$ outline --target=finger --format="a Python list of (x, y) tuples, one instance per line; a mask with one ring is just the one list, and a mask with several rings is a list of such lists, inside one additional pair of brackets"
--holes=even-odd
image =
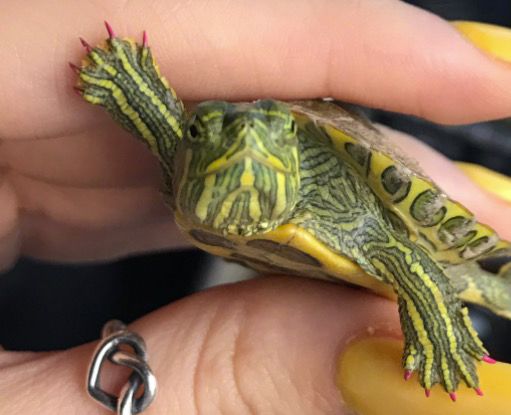
[(74, 261), (104, 260), (137, 253), (181, 247), (189, 245), (180, 235), (172, 219), (172, 214), (164, 204), (160, 190), (161, 176), (157, 162), (142, 145), (118, 128), (108, 119), (107, 128), (100, 128), (94, 136), (84, 133), (44, 140), (5, 140), (0, 147), (1, 182), (0, 193), (0, 242), (1, 246), (0, 267), (7, 268), (21, 254), (47, 260)]
[[(398, 334), (395, 306), (387, 301), (349, 289), (332, 290), (330, 285), (286, 278), (270, 278), (222, 287), (190, 297), (150, 315), (133, 325), (132, 329), (142, 335), (146, 341), (150, 357), (149, 362), (159, 381), (159, 394), (148, 414), (280, 413), (316, 413), (327, 408), (333, 413), (341, 413), (341, 401), (334, 381), (337, 355), (351, 337), (366, 330), (367, 325)], [(34, 406), (39, 405), (37, 413), (57, 415), (72, 412), (78, 408), (84, 413), (104, 414), (84, 393), (84, 376), (92, 350), (91, 344), (72, 350), (35, 359), (30, 355), (30, 375), (24, 370), (28, 365), (21, 361), (3, 368), (0, 378), (0, 413), (35, 413)], [(357, 301), (365, 301), (356, 317), (349, 315)], [(30, 387), (22, 380), (31, 378)], [(107, 383), (104, 388), (115, 387)], [(26, 399), (27, 395), (38, 398)]]
[(48, 261), (69, 262), (74, 263), (81, 262), (114, 260), (128, 256), (189, 247), (191, 246), (181, 235), (169, 212), (153, 219), (141, 222), (135, 217), (128, 222), (120, 226), (113, 223), (103, 226), (84, 227), (78, 224), (66, 223), (59, 219), (55, 220), (37, 213), (24, 213), (22, 217), (22, 231), (23, 243), (21, 251), (17, 249), (16, 254)]
[(503, 174), (499, 173), (480, 165), (466, 162), (456, 162), (457, 167), (461, 169), (467, 176), (479, 186), (495, 196), (506, 202), (511, 203), (511, 178)]
[[(400, 360), (402, 345), (397, 342), (386, 339), (377, 338), (375, 339), (365, 339), (352, 345), (341, 359), (338, 380), (347, 407), (355, 409), (355, 413), (367, 415), (429, 415), (433, 414), (454, 415), (479, 415), (485, 413), (485, 408), (490, 408), (489, 413), (497, 415), (506, 415), (509, 410), (509, 395), (508, 386), (511, 375), (511, 365), (502, 363), (495, 365), (478, 365), (478, 370), (480, 381), (483, 386), (477, 393), (462, 386), (454, 405), (440, 390), (434, 389), (428, 399), (416, 393), (416, 385), (403, 387), (402, 374), (395, 362)], [(379, 375), (360, 375), (360, 373), (373, 373)]]
[(111, 259), (133, 254), (185, 247), (189, 245), (177, 229), (169, 209), (165, 204), (157, 183), (122, 188), (110, 187), (85, 187), (46, 182), (36, 177), (31, 177), (11, 170), (4, 173), (3, 181), (0, 182), (0, 270), (8, 268), (21, 254), (45, 260), (52, 260), (78, 262)]
[[(282, 278), (261, 279), (222, 287), (195, 295), (147, 316), (131, 327), (145, 338), (150, 354), (149, 362), (159, 381), (159, 395), (147, 414), (164, 414), (287, 413), (306, 414), (325, 413), (348, 414), (336, 385), (336, 368), (339, 357), (354, 338), (367, 335), (368, 330), (390, 338), (398, 336), (399, 330), (396, 306), (392, 303), (362, 291), (304, 279)], [(4, 366), (0, 382), (1, 413), (34, 413), (58, 415), (72, 412), (105, 414), (85, 394), (83, 380), (93, 347), (87, 346), (34, 359), (32, 355), (29, 362), (18, 361)], [(400, 361), (394, 353), (378, 357), (372, 353), (358, 354), (359, 363), (348, 357), (343, 360), (340, 376), (346, 376), (346, 364), (356, 366), (347, 370), (353, 377), (343, 382), (344, 393), (349, 395), (355, 380), (365, 379), (368, 386), (358, 392), (366, 395), (365, 404), (371, 406), (371, 397), (380, 390), (389, 402), (397, 402), (413, 409), (426, 408), (432, 413), (452, 413), (453, 403), (442, 393), (427, 402), (418, 383), (404, 382), (400, 374)], [(488, 390), (486, 400), (478, 402), (474, 392), (464, 389), (460, 392), (458, 409), (469, 415), (478, 413), (483, 404), (488, 413), (500, 415), (498, 407), (504, 399)], [(123, 381), (107, 374), (106, 388), (117, 391)], [(381, 371), (365, 370), (370, 364), (383, 366)], [(377, 414), (398, 413), (394, 404), (394, 412), (372, 412)], [(360, 365), (364, 372), (355, 370)]]
[(151, 185), (156, 186), (162, 181), (156, 159), (147, 151), (144, 145), (133, 138), (133, 136), (119, 128), (111, 119), (105, 119), (104, 123), (94, 123), (95, 131), (82, 131), (72, 135), (65, 135), (42, 140), (5, 140), (1, 142), (0, 153), (0, 166), (5, 166), (3, 173), (7, 175), (12, 173), (25, 180), (35, 179), (59, 187), (71, 187), (95, 189), (102, 188), (133, 188)]
[(70, 91), (74, 77), (65, 64), (68, 60), (78, 61), (83, 57), (76, 36), (86, 36), (92, 44), (106, 37), (99, 28), (101, 18), (110, 19), (118, 33), (135, 36), (144, 28), (150, 31), (151, 43), (165, 73), (184, 99), (201, 100), (214, 97), (234, 100), (270, 96), (283, 99), (328, 96), (422, 116), (443, 122), (465, 122), (505, 116), (511, 114), (511, 94), (503, 86), (511, 83), (511, 71), (509, 66), (486, 56), (461, 36), (451, 25), (429, 13), (395, 0), (370, 0), (341, 2), (296, 0), (291, 8), (287, 0), (238, 1), (217, 0), (205, 3), (180, 0), (153, 2), (151, 8), (140, 2), (129, 2), (120, 10), (116, 3), (101, 4), (87, 2), (58, 4), (51, 0), (36, 3), (7, 1), (0, 19), (0, 34), (2, 40), (0, 79), (10, 79), (0, 90), (0, 106), (6, 109), (0, 120), (1, 137), (24, 138), (60, 136), (92, 127), (98, 112), (83, 105)]

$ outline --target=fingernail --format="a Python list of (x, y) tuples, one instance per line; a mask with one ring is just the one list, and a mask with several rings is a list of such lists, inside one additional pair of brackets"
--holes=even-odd
[(482, 188), (507, 202), (511, 203), (511, 178), (507, 176), (476, 164), (461, 162), (456, 162), (456, 164), (472, 181)]
[(466, 39), (485, 52), (494, 57), (507, 62), (511, 62), (511, 29), (509, 28), (484, 23), (465, 21), (453, 21), (452, 24)]
[(456, 403), (452, 402), (448, 394), (438, 384), (434, 387), (429, 398), (425, 398), (424, 391), (417, 381), (417, 375), (407, 382), (403, 380), (403, 374), (401, 364), (402, 342), (387, 338), (366, 338), (352, 343), (346, 348), (339, 360), (337, 378), (337, 384), (348, 413), (360, 415), (429, 415), (433, 414), (456, 415), (478, 415), (482, 414), (509, 415), (511, 382), (511, 365), (502, 363), (493, 365), (477, 364), (481, 387), (485, 391), (484, 397), (477, 396), (472, 389), (462, 385), (456, 392)]

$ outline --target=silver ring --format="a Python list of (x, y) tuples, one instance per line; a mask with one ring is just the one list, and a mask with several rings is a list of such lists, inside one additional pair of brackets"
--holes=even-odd
[[(103, 338), (96, 348), (88, 370), (87, 383), (87, 390), (90, 396), (107, 408), (122, 415), (130, 415), (137, 414), (145, 410), (153, 401), (156, 395), (157, 381), (147, 362), (147, 354), (144, 340), (138, 335), (129, 331), (123, 323), (117, 320), (112, 320), (103, 327), (102, 334)], [(127, 383), (122, 390), (119, 398), (103, 390), (100, 385), (101, 370), (106, 359), (116, 365), (128, 367), (133, 371)], [(143, 392), (140, 397), (135, 398), (136, 393), (143, 385)], [(134, 352), (128, 352), (120, 349), (122, 345), (127, 346)]]

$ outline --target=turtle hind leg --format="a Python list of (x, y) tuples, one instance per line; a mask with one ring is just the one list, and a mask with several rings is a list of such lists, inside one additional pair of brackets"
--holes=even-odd
[(453, 285), (458, 293), (459, 298), (467, 302), (479, 305), (504, 318), (511, 319), (511, 262), (501, 267), (498, 275), (487, 271), (481, 268), (477, 262), (473, 262), (453, 267), (447, 270), (449, 276)]

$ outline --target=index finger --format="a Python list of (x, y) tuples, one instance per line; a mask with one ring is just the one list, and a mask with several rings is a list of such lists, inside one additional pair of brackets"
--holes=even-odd
[(429, 13), (395, 0), (330, 1), (326, 0), (295, 0), (292, 5), (286, 0), (188, 2), (184, 0), (143, 2), (102, 3), (101, 7), (92, 2), (56, 2), (44, 0), (34, 7), (35, 2), (6, 2), (0, 21), (0, 35), (2, 39), (0, 79), (7, 81), (0, 89), (0, 107), (6, 110), (0, 118), (1, 137), (28, 138), (60, 135), (88, 127), (98, 112), (74, 99), (70, 89), (73, 79), (65, 64), (68, 60), (79, 60), (83, 55), (77, 42), (79, 34), (96, 44), (105, 36), (99, 28), (102, 19), (107, 18), (121, 34), (135, 36), (146, 28), (163, 71), (182, 98), (189, 101), (216, 98), (235, 100), (269, 97), (284, 99), (331, 96), (348, 101), (414, 114), (442, 122), (459, 123), (506, 116), (511, 113), (511, 94), (503, 86), (511, 83), (511, 68), (506, 64), (487, 57), (464, 39), (450, 24)]

